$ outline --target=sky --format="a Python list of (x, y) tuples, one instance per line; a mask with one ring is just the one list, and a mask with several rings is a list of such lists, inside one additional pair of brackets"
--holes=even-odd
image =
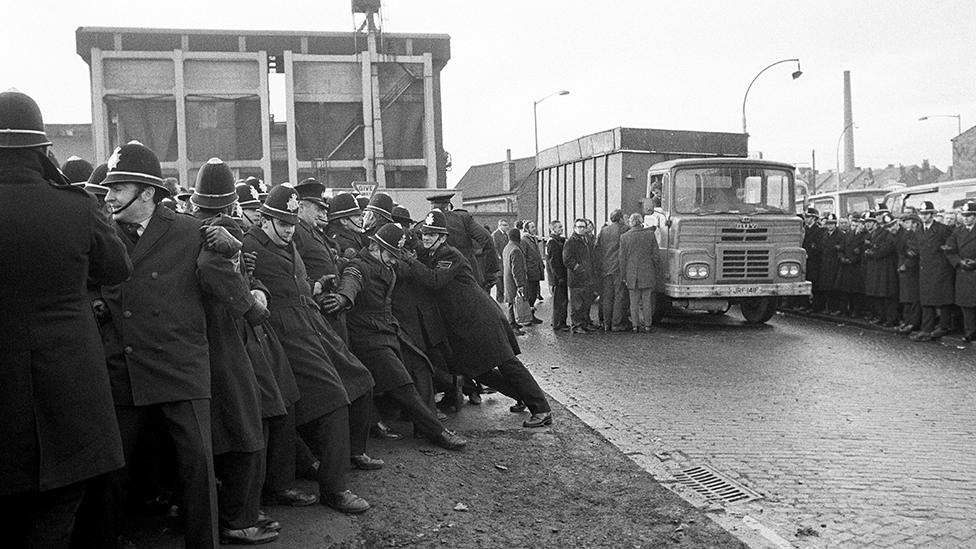
[[(803, 76), (793, 81), (794, 63), (782, 63), (760, 75), (749, 93), (746, 106), (750, 148), (768, 158), (810, 167), (815, 150), (817, 170), (826, 171), (835, 167), (839, 139), (843, 131), (843, 71), (851, 70), (856, 165), (860, 167), (929, 163), (943, 170), (951, 163), (951, 138), (958, 134), (955, 118), (917, 119), (927, 115), (961, 114), (963, 132), (976, 124), (976, 6), (972, 0), (823, 0), (815, 1), (499, 0), (480, 2), (456, 0), (383, 0), (383, 27), (386, 32), (450, 34), (452, 55), (442, 74), (443, 144), (454, 160), (447, 182), (454, 185), (469, 166), (503, 160), (508, 148), (516, 158), (533, 155), (533, 102), (561, 89), (569, 95), (553, 96), (537, 106), (540, 149), (615, 127), (742, 132), (742, 98), (750, 81), (764, 67), (780, 59), (800, 58)], [(333, 31), (353, 31), (349, 0), (331, 0), (260, 3), (247, 0), (124, 2), (114, 0), (40, 1), (5, 6), (6, 20), (19, 22), (0, 33), (0, 89), (16, 88), (35, 97), (48, 123), (91, 122), (89, 67), (75, 52), (75, 30), (78, 26)]]

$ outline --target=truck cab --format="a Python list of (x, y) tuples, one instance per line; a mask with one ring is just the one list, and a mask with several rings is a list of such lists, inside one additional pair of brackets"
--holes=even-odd
[(661, 316), (669, 308), (693, 311), (724, 312), (737, 304), (748, 323), (763, 323), (773, 317), (779, 296), (811, 295), (811, 284), (805, 281), (806, 254), (802, 247), (803, 227), (794, 207), (796, 185), (793, 166), (784, 163), (743, 158), (703, 158), (673, 160), (655, 164), (648, 169), (646, 197), (644, 201), (645, 225), (656, 226), (663, 270), (656, 316)]

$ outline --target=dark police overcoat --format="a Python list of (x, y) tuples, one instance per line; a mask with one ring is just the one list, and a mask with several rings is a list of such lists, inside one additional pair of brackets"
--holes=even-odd
[(956, 269), (955, 277), (955, 304), (964, 307), (976, 307), (976, 270), (963, 269), (960, 263), (960, 259), (976, 259), (976, 228), (970, 229), (960, 226), (955, 228), (945, 244), (950, 248), (947, 252), (947, 258)]
[(841, 266), (840, 258), (844, 245), (844, 233), (838, 229), (835, 228), (832, 232), (826, 229), (822, 231), (821, 240), (821, 254), (820, 275), (818, 283), (818, 289), (826, 291), (834, 290)]
[(840, 265), (837, 279), (834, 290), (852, 294), (862, 294), (864, 290), (864, 281), (862, 265), (864, 242), (868, 234), (865, 230), (858, 231), (850, 230), (845, 234), (842, 252), (839, 257)]
[[(262, 420), (261, 392), (256, 374), (245, 345), (244, 315), (256, 302), (250, 291), (250, 284), (242, 273), (239, 252), (231, 259), (206, 251), (198, 259), (199, 278), (203, 292), (207, 324), (207, 338), (210, 350), (211, 392), (211, 430), (214, 456), (230, 452), (256, 452), (264, 447)], [(204, 219), (198, 214), (203, 224), (224, 227), (236, 238), (243, 239), (243, 233), (230, 217), (220, 216)]]
[(133, 269), (130, 279), (120, 285), (102, 287), (101, 294), (113, 317), (103, 332), (106, 357), (116, 404), (140, 406), (179, 401), (210, 398), (209, 346), (206, 335), (206, 317), (198, 274), (198, 259), (201, 254), (200, 222), (189, 215), (179, 214), (158, 205), (137, 245), (131, 242), (120, 227), (115, 227), (132, 259)]
[(295, 408), (296, 424), (301, 425), (348, 404), (352, 400), (367, 393), (373, 387), (373, 380), (368, 371), (352, 354), (320, 314), (311, 298), (311, 291), (303, 262), (291, 242), (285, 247), (275, 245), (259, 226), (253, 226), (244, 237), (244, 251), (258, 253), (254, 276), (266, 286), (271, 296), (269, 303), (272, 324), (286, 353), (301, 394)]
[(454, 373), (474, 377), (485, 373), (520, 354), (518, 342), (507, 320), (494, 300), (481, 287), (472, 274), (470, 264), (458, 250), (446, 244), (442, 244), (433, 253), (423, 249), (417, 260), (407, 258), (404, 274), (431, 289), (444, 318), (454, 353), (454, 360), (450, 362)]
[(359, 256), (348, 263), (343, 269), (338, 292), (349, 300), (351, 306), (347, 315), (350, 337), (350, 345), (354, 353), (370, 371), (376, 384), (373, 392), (382, 393), (414, 382), (404, 365), (399, 337), (399, 326), (392, 312), (392, 295), (397, 276), (394, 271), (372, 256), (367, 248), (360, 251)]
[[(313, 287), (316, 281), (322, 284), (323, 293), (333, 292), (336, 280), (329, 281), (328, 277), (338, 277), (339, 269), (337, 264), (338, 256), (337, 245), (328, 238), (322, 231), (303, 220), (299, 219), (299, 223), (296, 227), (293, 239), (296, 248), (304, 263), (309, 281)], [(349, 338), (344, 311), (337, 314), (323, 315), (342, 340), (348, 344)]]
[(939, 307), (954, 304), (954, 269), (946, 257), (945, 252), (942, 248), (951, 233), (952, 229), (938, 222), (933, 222), (929, 228), (919, 227), (913, 235), (911, 247), (917, 251), (919, 260), (920, 302), (922, 306)]
[(339, 221), (328, 224), (326, 233), (335, 246), (340, 257), (349, 258), (355, 257), (358, 253), (365, 245), (365, 238), (362, 233), (358, 233), (348, 229), (342, 225)]
[(909, 231), (902, 229), (896, 236), (896, 250), (898, 258), (899, 303), (919, 303), (919, 272), (917, 256), (917, 252), (911, 252), (910, 244), (913, 234)]
[(897, 260), (897, 253), (895, 247), (895, 237), (887, 229), (878, 227), (865, 242), (864, 260), (865, 264), (865, 286), (864, 295), (871, 297), (897, 297), (898, 293)]
[(803, 249), (807, 252), (806, 267), (806, 274), (805, 279), (813, 284), (813, 290), (818, 291), (826, 289), (820, 286), (820, 277), (822, 254), (821, 242), (823, 229), (815, 224), (809, 227), (804, 226), (804, 237), (802, 243)]
[[(448, 231), (447, 244), (457, 249), (468, 261), (472, 269), (472, 274), (479, 285), (483, 285), (486, 280), (494, 280), (499, 270), (494, 242), (489, 232), (485, 228), (478, 224), (468, 212), (461, 210), (444, 210), (445, 224)], [(484, 266), (478, 269), (479, 263), (476, 256), (481, 256)]]
[(0, 302), (3, 306), (0, 323), (0, 496), (55, 489), (120, 468), (124, 460), (99, 333), (85, 288), (89, 276), (96, 285), (122, 283), (131, 268), (125, 249), (100, 212), (94, 198), (78, 188), (53, 185), (42, 177), (42, 166), (32, 151), (5, 151), (0, 157), (0, 268)]

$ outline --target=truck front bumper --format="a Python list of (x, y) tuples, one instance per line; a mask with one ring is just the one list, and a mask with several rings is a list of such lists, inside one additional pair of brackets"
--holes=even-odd
[(781, 283), (768, 283), (741, 285), (687, 285), (665, 284), (665, 295), (672, 298), (685, 299), (710, 298), (742, 298), (772, 296), (807, 296), (812, 295), (812, 284), (806, 280), (801, 282)]

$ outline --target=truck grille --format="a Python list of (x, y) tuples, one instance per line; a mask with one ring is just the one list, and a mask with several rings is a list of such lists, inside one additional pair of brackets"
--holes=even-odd
[(770, 278), (770, 251), (761, 249), (727, 249), (722, 251), (720, 279), (732, 280), (765, 279)]
[(763, 227), (761, 228), (750, 228), (746, 229), (732, 228), (721, 228), (721, 242), (763, 242), (767, 241), (768, 228)]

